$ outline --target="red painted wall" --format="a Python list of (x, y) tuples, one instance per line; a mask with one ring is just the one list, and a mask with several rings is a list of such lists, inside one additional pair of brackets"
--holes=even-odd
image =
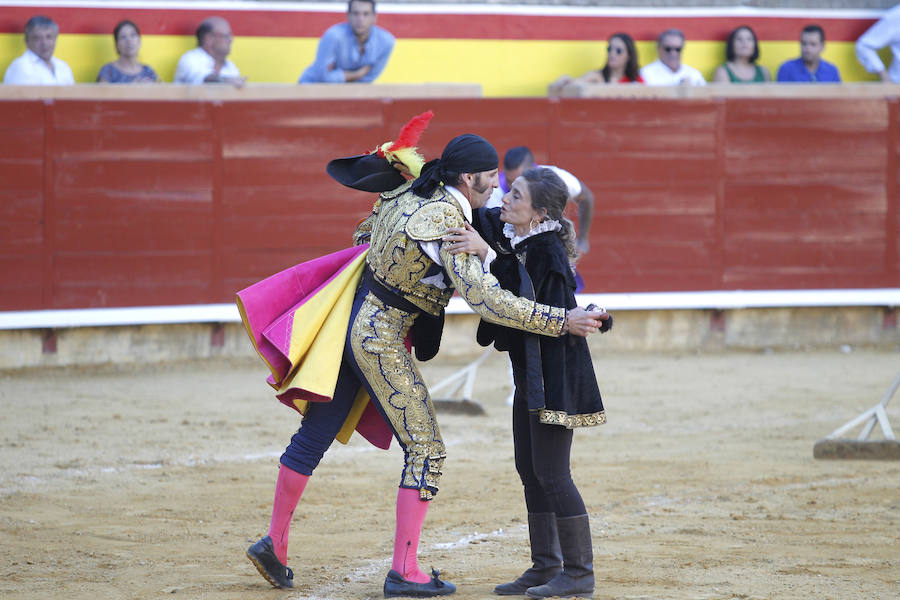
[(435, 114), (420, 148), (427, 157), (437, 156), (451, 136), (468, 131), (486, 136), (502, 152), (513, 145), (530, 144), (540, 162), (567, 167), (591, 187), (597, 199), (590, 254), (579, 264), (589, 292), (886, 287), (899, 286), (897, 185), (898, 103), (897, 99), (735, 99), (708, 100), (572, 99), (197, 101), (12, 100), (0, 102), (0, 310), (228, 302), (237, 290), (287, 266), (348, 245), (354, 224), (368, 213), (373, 196), (341, 187), (323, 173), (329, 158), (360, 153), (394, 137), (408, 117), (430, 108)]

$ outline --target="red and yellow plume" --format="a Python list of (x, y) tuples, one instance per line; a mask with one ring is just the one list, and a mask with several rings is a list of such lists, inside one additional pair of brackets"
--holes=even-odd
[(378, 155), (387, 159), (391, 164), (400, 163), (414, 177), (418, 177), (425, 162), (424, 158), (417, 150), (418, 141), (433, 116), (433, 112), (430, 110), (412, 118), (409, 122), (404, 125), (396, 141), (384, 143), (375, 150)]

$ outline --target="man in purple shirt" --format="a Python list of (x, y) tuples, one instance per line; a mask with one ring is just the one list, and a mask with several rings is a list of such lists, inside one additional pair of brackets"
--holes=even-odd
[(327, 30), (320, 40), (317, 51), (315, 62), (306, 69), (299, 79), (299, 83), (317, 83), (372, 82), (383, 72), (394, 46), (395, 39), (389, 32), (375, 25), (376, 16), (374, 0), (349, 0), (348, 5), (348, 17), (347, 22), (334, 25)]
[(818, 25), (808, 25), (802, 30), (800, 39), (801, 47), (801, 57), (782, 64), (778, 71), (777, 82), (833, 83), (841, 83), (840, 75), (836, 66), (820, 58), (825, 46), (825, 37), (824, 30)]

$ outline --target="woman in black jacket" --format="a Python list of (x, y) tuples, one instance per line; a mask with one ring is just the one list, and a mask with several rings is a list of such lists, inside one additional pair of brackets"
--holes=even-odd
[[(524, 486), (533, 566), (512, 582), (496, 586), (496, 595), (526, 595), (532, 598), (593, 594), (594, 587), (591, 535), (584, 502), (570, 475), (569, 458), (574, 428), (604, 424), (605, 414), (586, 339), (568, 335), (557, 338), (531, 335), (481, 321), (478, 332), (479, 343), (509, 352), (514, 377), (513, 431), (516, 467)], [(575, 308), (575, 281), (571, 264), (575, 252), (573, 224), (562, 216), (568, 196), (564, 182), (549, 168), (527, 169), (512, 185), (500, 209), (480, 209), (472, 222), (498, 256), (489, 267), (504, 288), (539, 302)], [(456, 229), (444, 239), (456, 242), (455, 250), (487, 255), (487, 248), (474, 231)], [(610, 329), (613, 319), (606, 315), (601, 331)]]

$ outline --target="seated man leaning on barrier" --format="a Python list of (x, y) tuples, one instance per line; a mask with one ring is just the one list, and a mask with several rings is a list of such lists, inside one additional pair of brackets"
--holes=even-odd
[(5, 73), (3, 82), (7, 84), (30, 85), (70, 85), (75, 83), (72, 71), (68, 65), (60, 59), (53, 56), (59, 31), (58, 25), (48, 17), (39, 15), (33, 17), (26, 23), (24, 31), (27, 50), (24, 54), (12, 61)]
[(395, 39), (388, 31), (375, 25), (376, 17), (375, 0), (349, 0), (348, 5), (347, 22), (337, 24), (329, 28), (319, 41), (315, 61), (301, 75), (298, 83), (334, 83), (355, 82), (370, 83), (379, 77), (386, 65), (394, 47)]
[(177, 64), (174, 80), (175, 83), (193, 84), (212, 83), (229, 83), (240, 88), (246, 81), (235, 64), (227, 58), (231, 50), (233, 35), (228, 21), (221, 17), (214, 16), (204, 20), (195, 32), (199, 46), (183, 54)]

